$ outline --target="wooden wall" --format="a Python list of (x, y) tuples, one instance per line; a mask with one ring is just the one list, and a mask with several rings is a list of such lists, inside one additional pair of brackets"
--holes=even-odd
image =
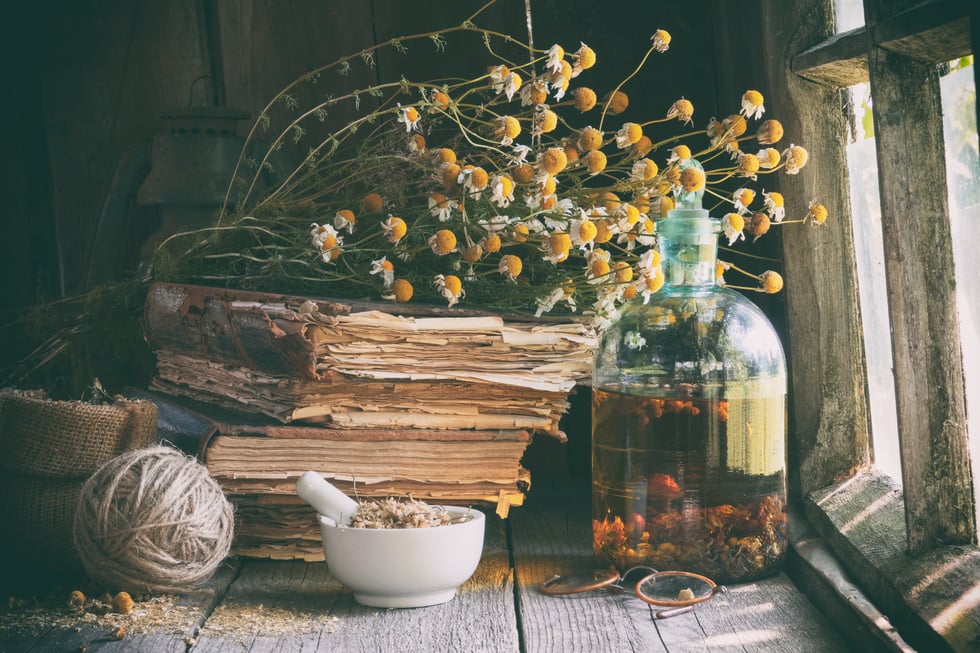
[[(167, 108), (187, 105), (194, 84), (193, 103), (241, 108), (255, 116), (278, 89), (308, 69), (387, 38), (456, 24), (482, 6), (482, 0), (433, 0), (419, 4), (384, 0), (105, 0), (95, 3), (72, 0), (38, 0), (11, 8), (3, 28), (5, 105), (3, 125), (5, 209), (0, 229), (5, 254), (0, 272), (9, 288), (5, 303), (8, 309), (83, 291), (93, 251), (131, 255), (133, 233), (104, 235), (120, 243), (94, 242), (103, 206), (121, 158), (163, 129), (159, 115)], [(668, 29), (675, 36), (670, 52), (630, 83), (631, 114), (639, 118), (663, 112), (681, 94), (694, 102), (696, 126), (703, 127), (711, 116), (735, 112), (739, 95), (752, 80), (730, 75), (731, 58), (715, 51), (716, 39), (729, 49), (740, 37), (726, 27), (731, 21), (752, 22), (752, 9), (730, 12), (722, 0), (705, 3), (638, 3), (631, 0), (532, 0), (535, 46), (545, 48), (556, 42), (573, 51), (582, 40), (598, 51), (599, 65), (589, 73), (591, 85), (604, 89), (633, 69), (657, 28)], [(335, 74), (323, 76), (324, 91), (336, 94), (380, 79), (427, 78), (439, 73), (483, 70), (487, 57), (481, 48), (450, 42), (448, 53), (437, 55), (430, 43), (418, 42), (407, 55), (383, 54), (376, 69), (355, 66), (347, 78)], [(480, 18), (479, 24), (526, 37), (525, 0), (500, 0)], [(3, 359), (16, 358), (20, 342), (12, 331)], [(193, 82), (204, 75), (216, 81), (213, 86)], [(132, 231), (146, 233), (147, 225), (132, 224)], [(134, 212), (133, 222), (149, 219)]]

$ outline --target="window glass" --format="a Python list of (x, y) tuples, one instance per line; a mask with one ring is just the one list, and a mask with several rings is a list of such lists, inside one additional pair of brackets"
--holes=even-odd
[(845, 32), (863, 26), (865, 23), (863, 0), (835, 0), (836, 29), (837, 33)]
[(871, 433), (875, 467), (891, 476), (901, 485), (901, 472), (892, 359), (890, 319), (888, 311), (875, 143), (869, 85), (865, 83), (849, 88), (854, 109), (852, 138), (847, 147), (848, 172), (859, 284), (859, 290), (868, 377), (868, 394), (871, 424)]
[(947, 74), (940, 79), (944, 120), (944, 134), (949, 195), (948, 199), (950, 215), (960, 330), (966, 388), (969, 439), (975, 489), (978, 493), (977, 502), (980, 511), (980, 267), (976, 259), (980, 246), (980, 166), (978, 162), (978, 138), (976, 118), (976, 91), (972, 56), (951, 63)]

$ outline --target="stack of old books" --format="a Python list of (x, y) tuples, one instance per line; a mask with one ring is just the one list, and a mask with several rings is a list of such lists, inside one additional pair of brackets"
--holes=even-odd
[(318, 527), (308, 507), (295, 496), (295, 480), (308, 469), (316, 471), (347, 492), (362, 497), (409, 495), (429, 502), (493, 506), (502, 517), (522, 502), (531, 478), (520, 462), (533, 433), (565, 438), (558, 425), (573, 386), (589, 376), (596, 337), (588, 325), (572, 322), (523, 321), (465, 311), (429, 308), (394, 315), (390, 304), (330, 301), (157, 282), (148, 294), (145, 316), (146, 334), (159, 363), (150, 389), (174, 406), (181, 405), (201, 419), (200, 456), (236, 506), (236, 552), (241, 555), (314, 559), (322, 557)]

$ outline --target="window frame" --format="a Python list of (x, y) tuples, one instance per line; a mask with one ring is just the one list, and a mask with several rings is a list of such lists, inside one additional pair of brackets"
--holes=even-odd
[[(963, 366), (957, 319), (937, 64), (977, 51), (978, 11), (953, 0), (865, 0), (865, 27), (835, 35), (832, 2), (759, 0), (768, 108), (812, 154), (805, 174), (779, 179), (784, 195), (823, 202), (831, 217), (824, 226), (798, 231), (781, 242), (787, 282), (787, 346), (790, 363), (791, 456), (796, 488), (808, 519), (870, 598), (889, 616), (909, 642), (934, 650), (964, 649), (980, 641), (980, 562), (967, 438)], [(864, 81), (871, 81), (879, 177), (904, 491), (871, 467), (870, 414), (848, 183), (845, 171), (849, 124), (846, 87)]]

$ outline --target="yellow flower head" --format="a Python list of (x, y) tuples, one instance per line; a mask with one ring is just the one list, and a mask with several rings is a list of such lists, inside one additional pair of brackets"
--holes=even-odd
[(548, 51), (546, 66), (547, 69), (554, 73), (561, 72), (562, 64), (565, 54), (564, 50), (559, 44), (554, 44)]
[(785, 170), (787, 174), (797, 174), (800, 170), (808, 162), (808, 153), (806, 149), (800, 146), (791, 144), (782, 154), (785, 161)]
[(619, 91), (615, 91), (606, 97), (605, 102), (608, 107), (608, 112), (614, 115), (624, 112), (629, 107), (629, 99), (626, 93)]
[(824, 224), (829, 215), (826, 207), (825, 206), (814, 201), (809, 202), (809, 211), (807, 217), (812, 219), (816, 225)]
[(432, 156), (434, 165), (439, 166), (446, 163), (456, 163), (457, 159), (456, 153), (451, 148), (440, 148), (433, 151)]
[(597, 175), (605, 170), (607, 163), (607, 157), (602, 151), (597, 149), (598, 150), (589, 151), (584, 158), (588, 171), (592, 175)]
[(583, 129), (578, 138), (578, 147), (580, 151), (586, 152), (596, 150), (602, 146), (603, 136), (601, 131), (590, 126)]
[(410, 132), (414, 129), (419, 129), (418, 124), (420, 120), (420, 113), (413, 107), (402, 107), (398, 104), (398, 110), (399, 114), (397, 121), (405, 124), (406, 128), (406, 132)]
[(411, 283), (404, 279), (396, 279), (392, 286), (393, 296), (396, 302), (403, 303), (410, 301), (414, 293), (414, 289)]
[(575, 106), (580, 112), (584, 113), (594, 108), (597, 102), (597, 96), (594, 90), (586, 87), (580, 87), (573, 92), (573, 96), (575, 101)]
[(634, 273), (632, 267), (626, 261), (617, 261), (613, 266), (614, 278), (617, 283), (623, 284), (631, 282), (633, 279)]
[(439, 89), (432, 89), (430, 92), (429, 99), (431, 104), (430, 111), (447, 110), (450, 103), (450, 97), (443, 91)]
[(580, 47), (572, 56), (577, 60), (573, 67), (573, 76), (577, 76), (582, 71), (590, 68), (594, 66), (597, 59), (596, 54), (593, 49), (581, 42)]
[(611, 256), (607, 250), (596, 248), (588, 255), (587, 260), (588, 264), (586, 270), (588, 276), (592, 279), (601, 279), (611, 272), (611, 268), (610, 264)]
[(510, 102), (513, 98), (514, 94), (518, 92), (522, 85), (523, 81), (519, 74), (515, 72), (511, 72), (505, 77), (503, 84), (503, 92)]
[(441, 178), (443, 186), (447, 190), (452, 188), (459, 183), (459, 177), (462, 171), (462, 169), (460, 165), (456, 163), (443, 163), (441, 171)]
[(781, 193), (777, 192), (764, 192), (763, 194), (765, 207), (773, 221), (779, 223), (785, 218), (785, 212), (784, 199)]
[(426, 149), (426, 141), (424, 136), (418, 133), (414, 133), (409, 140), (408, 145), (409, 151), (417, 154), (424, 153)]
[(446, 255), (456, 250), (457, 242), (456, 236), (451, 230), (445, 229), (440, 229), (428, 239), (428, 243), (434, 253), (441, 256)]
[(769, 270), (759, 276), (761, 291), (770, 294), (778, 293), (783, 288), (783, 279), (781, 275), (774, 271)]
[(659, 52), (666, 52), (671, 41), (671, 35), (666, 30), (658, 29), (651, 37), (653, 48)]
[(611, 220), (605, 219), (601, 219), (594, 222), (596, 229), (596, 234), (593, 240), (596, 243), (601, 244), (609, 242), (615, 234), (614, 226)]
[(773, 169), (780, 163), (780, 155), (779, 151), (773, 148), (764, 148), (757, 153), (757, 157), (759, 158), (761, 168), (766, 169)]
[(671, 154), (668, 160), (669, 163), (680, 162), (686, 161), (692, 157), (691, 149), (686, 145), (681, 144), (674, 147), (670, 150)]
[(454, 306), (465, 293), (463, 290), (461, 280), (456, 275), (436, 275), (434, 278), (434, 284), (439, 292), (448, 303), (448, 307)]
[(743, 230), (745, 226), (745, 221), (742, 215), (735, 213), (728, 213), (722, 218), (721, 225), (724, 234), (728, 239), (728, 245), (731, 246), (736, 241), (744, 238)]
[(558, 121), (557, 113), (541, 105), (535, 113), (533, 121), (532, 135), (538, 135), (552, 131), (557, 127)]
[(742, 153), (738, 159), (738, 176), (755, 179), (760, 167), (760, 163), (758, 157), (752, 154)]
[(513, 226), (512, 231), (512, 240), (516, 243), (523, 243), (527, 241), (530, 233), (529, 228), (524, 223), (518, 223)]
[(513, 116), (500, 116), (494, 120), (494, 139), (502, 145), (511, 145), (521, 132), (521, 126), (519, 121)]
[(501, 208), (506, 208), (514, 199), (514, 181), (508, 174), (501, 174), (494, 177), (492, 184), (492, 192), (490, 200), (491, 202)]
[(521, 91), (521, 102), (522, 106), (532, 106), (545, 103), (547, 99), (547, 85), (544, 80), (536, 79)]
[(739, 188), (733, 194), (733, 202), (737, 213), (742, 214), (747, 212), (749, 206), (755, 200), (755, 191), (750, 188)]
[(640, 285), (639, 291), (647, 298), (653, 293), (657, 292), (663, 287), (665, 280), (664, 272), (662, 268), (657, 268), (653, 275), (641, 277), (638, 281)]
[(387, 221), (382, 225), (387, 239), (393, 243), (397, 243), (404, 237), (407, 232), (407, 225), (403, 219), (389, 214)]
[(625, 149), (636, 143), (642, 138), (643, 134), (642, 128), (639, 124), (632, 122), (625, 122), (618, 131), (616, 137), (616, 141), (618, 149)]
[(362, 208), (366, 214), (379, 214), (383, 209), (383, 201), (381, 196), (377, 193), (372, 192), (365, 195), (362, 199)]
[(550, 147), (538, 156), (538, 168), (543, 172), (553, 175), (557, 174), (564, 170), (567, 164), (567, 157), (563, 149), (558, 147)]
[(483, 242), (483, 248), (488, 253), (495, 253), (499, 251), (502, 245), (501, 237), (495, 233), (491, 234), (487, 235)]
[(555, 232), (548, 236), (545, 252), (544, 260), (554, 263), (559, 263), (567, 259), (571, 249), (572, 243), (570, 235), (564, 232)]
[(566, 142), (562, 146), (567, 159), (570, 164), (575, 162), (579, 160), (580, 156), (577, 147), (573, 144)]
[(335, 228), (339, 231), (345, 229), (352, 234), (356, 223), (356, 217), (352, 210), (348, 209), (341, 209), (335, 214), (334, 223)]
[(644, 158), (635, 162), (632, 167), (630, 177), (631, 181), (648, 181), (654, 178), (657, 174), (659, 170), (657, 164), (649, 158)]
[(687, 124), (692, 124), (694, 108), (692, 103), (686, 99), (682, 98), (675, 101), (668, 110), (666, 116), (669, 119), (677, 118), (681, 122)]
[(782, 139), (784, 132), (782, 124), (777, 119), (767, 119), (760, 124), (756, 137), (757, 141), (763, 145), (775, 144)]
[(755, 118), (759, 118), (765, 110), (764, 107), (764, 99), (762, 94), (755, 90), (748, 90), (742, 95), (741, 108), (741, 113), (750, 119)]
[(583, 247), (594, 241), (598, 231), (597, 227), (592, 221), (579, 219), (571, 222), (569, 230), (569, 234), (573, 245), (579, 247)]
[(747, 122), (744, 116), (740, 114), (734, 114), (729, 116), (722, 121), (722, 127), (724, 132), (729, 136), (735, 138), (741, 137), (747, 130)]
[(705, 188), (705, 174), (703, 170), (696, 166), (690, 166), (682, 171), (680, 177), (680, 186), (687, 192), (696, 192)]
[[(670, 211), (675, 208), (675, 202), (673, 198), (669, 196), (660, 196), (658, 216), (663, 218), (667, 217)], [(650, 208), (654, 208), (652, 204)]]
[(653, 144), (651, 139), (644, 134), (639, 141), (632, 146), (632, 153), (638, 157), (644, 157), (648, 155), (653, 148)]
[(498, 268), (498, 272), (506, 277), (509, 281), (516, 281), (517, 277), (521, 274), (523, 266), (521, 259), (515, 255), (509, 254), (501, 257)]

